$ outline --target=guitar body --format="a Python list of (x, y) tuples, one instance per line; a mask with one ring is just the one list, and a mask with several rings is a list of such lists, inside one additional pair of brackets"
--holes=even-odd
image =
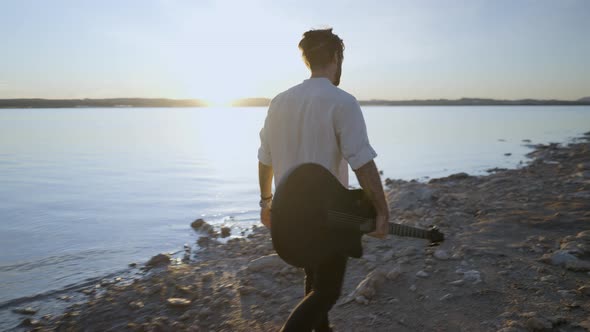
[(272, 222), (271, 233), (274, 248), (280, 257), (288, 263), (294, 266), (301, 267), (313, 266), (321, 262), (326, 258), (336, 254), (344, 255), (357, 258), (362, 256), (361, 236), (365, 232), (361, 231), (361, 224), (356, 222), (340, 223), (338, 227), (329, 222), (329, 211), (335, 211), (364, 218), (375, 218), (375, 211), (372, 205), (365, 197), (362, 190), (347, 190), (325, 167), (315, 164), (303, 164), (290, 171), (276, 189), (271, 214)]

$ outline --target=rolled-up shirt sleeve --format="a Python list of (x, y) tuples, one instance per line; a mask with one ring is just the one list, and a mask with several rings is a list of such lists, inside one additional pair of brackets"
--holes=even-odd
[(356, 99), (351, 102), (345, 104), (335, 110), (334, 117), (334, 124), (336, 133), (342, 154), (344, 158), (349, 164), (354, 171), (374, 159), (378, 155), (369, 142), (365, 121), (359, 104)]
[(268, 122), (268, 113), (264, 125), (260, 131), (259, 135), (260, 139), (260, 146), (258, 150), (258, 160), (263, 164), (268, 166), (272, 166), (272, 160), (270, 150), (270, 146), (268, 140), (267, 134)]

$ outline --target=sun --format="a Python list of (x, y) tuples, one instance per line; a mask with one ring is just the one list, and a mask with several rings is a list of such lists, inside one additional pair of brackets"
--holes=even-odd
[(232, 97), (227, 96), (219, 95), (217, 96), (210, 96), (206, 98), (206, 102), (207, 106), (212, 107), (227, 107), (232, 105), (232, 102), (236, 99)]

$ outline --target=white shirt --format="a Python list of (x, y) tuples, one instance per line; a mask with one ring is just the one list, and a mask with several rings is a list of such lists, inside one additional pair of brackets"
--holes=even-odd
[(355, 170), (374, 159), (377, 155), (369, 142), (365, 123), (360, 106), (355, 97), (333, 85), (329, 79), (323, 78), (311, 78), (279, 94), (271, 101), (264, 125), (260, 132), (261, 145), (258, 151), (258, 159), (262, 163), (273, 167), (276, 187), (280, 182), (283, 175), (292, 168), (304, 163), (314, 163), (322, 165), (338, 178), (343, 185), (348, 188), (348, 172), (347, 163)]

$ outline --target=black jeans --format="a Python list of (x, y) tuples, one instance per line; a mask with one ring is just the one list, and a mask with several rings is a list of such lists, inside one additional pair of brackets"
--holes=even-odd
[(305, 280), (305, 297), (296, 307), (291, 313), (287, 321), (281, 331), (285, 332), (300, 331), (314, 331), (318, 332), (331, 331), (328, 318), (328, 313), (340, 296), (343, 281), (348, 257), (341, 255), (331, 257), (315, 267), (305, 268), (306, 277)]

